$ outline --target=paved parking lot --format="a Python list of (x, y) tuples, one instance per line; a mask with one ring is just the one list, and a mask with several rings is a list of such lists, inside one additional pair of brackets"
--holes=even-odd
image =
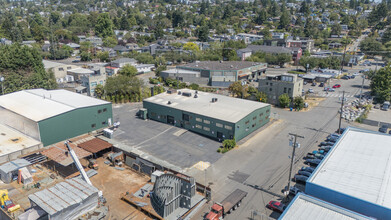
[(136, 104), (125, 104), (113, 106), (113, 114), (114, 120), (121, 122), (121, 127), (114, 132), (114, 139), (129, 146), (134, 147), (155, 157), (182, 168), (190, 167), (201, 161), (214, 163), (223, 155), (216, 152), (221, 145), (221, 143), (195, 133), (176, 127), (166, 124), (150, 120), (144, 121), (135, 116), (139, 108), (141, 108), (142, 104), (138, 103)]
[(384, 111), (380, 109), (376, 109), (372, 108), (369, 113), (368, 115), (368, 119), (381, 122), (390, 123), (391, 125), (391, 110), (385, 111)]

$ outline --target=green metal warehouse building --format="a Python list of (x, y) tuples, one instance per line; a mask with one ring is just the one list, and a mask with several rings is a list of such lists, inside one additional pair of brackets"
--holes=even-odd
[(170, 124), (187, 129), (206, 136), (219, 140), (235, 138), (238, 141), (269, 122), (270, 110), (271, 106), (268, 104), (209, 93), (196, 91), (187, 89), (171, 90), (143, 100), (143, 108), (140, 113), (142, 117)]
[(0, 123), (4, 124), (21, 132), (33, 138), (42, 142), (44, 146), (48, 145), (99, 129), (109, 126), (112, 122), (112, 104), (108, 102), (83, 95), (65, 90), (55, 90), (33, 89), (20, 91), (0, 96)]

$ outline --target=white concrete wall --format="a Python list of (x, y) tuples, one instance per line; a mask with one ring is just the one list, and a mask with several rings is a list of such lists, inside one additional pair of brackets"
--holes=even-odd
[(17, 114), (2, 107), (0, 107), (0, 119), (1, 117), (0, 123), (4, 124), (17, 130), (28, 136), (40, 141), (40, 135), (38, 125), (38, 123), (23, 116)]

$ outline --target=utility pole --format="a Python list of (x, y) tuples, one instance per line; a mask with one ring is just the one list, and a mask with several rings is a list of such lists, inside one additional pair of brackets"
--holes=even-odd
[(343, 57), (341, 63), (341, 74), (343, 71), (344, 61), (346, 52), (347, 42), (347, 37), (346, 40), (344, 50)]
[(340, 112), (339, 125), (338, 132), (339, 134), (343, 133), (341, 131), (341, 126), (342, 116), (344, 101), (345, 97), (344, 99), (345, 91), (343, 91), (343, 95), (341, 105)]
[(362, 97), (363, 87), (364, 85), (365, 75), (362, 75), (362, 82), (360, 94), (360, 99), (359, 100), (361, 104)]
[(295, 152), (296, 148), (298, 147), (297, 138), (304, 138), (304, 136), (301, 136), (297, 134), (290, 133), (288, 134), (294, 137), (294, 139), (292, 148), (292, 152), (290, 168), (288, 183), (287, 191), (286, 191), (288, 196), (289, 193), (291, 180), (291, 179), (293, 164)]

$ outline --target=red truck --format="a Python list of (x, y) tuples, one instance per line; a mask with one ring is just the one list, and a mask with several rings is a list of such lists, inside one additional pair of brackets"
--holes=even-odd
[(236, 189), (236, 190), (226, 197), (221, 203), (217, 203), (217, 202), (212, 205), (211, 210), (205, 218), (207, 220), (220, 220), (224, 218), (224, 216), (239, 207), (241, 203), (243, 198), (247, 196), (247, 192), (243, 191), (239, 189)]

